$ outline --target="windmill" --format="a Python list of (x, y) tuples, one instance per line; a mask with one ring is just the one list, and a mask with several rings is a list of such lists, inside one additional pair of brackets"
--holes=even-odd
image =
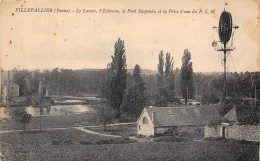
[[(227, 56), (227, 52), (229, 52), (233, 51), (233, 37), (235, 30), (239, 28), (237, 25), (233, 26), (231, 13), (226, 11), (225, 8), (224, 10), (221, 14), (219, 21), (219, 26), (217, 27), (213, 26), (213, 29), (218, 29), (219, 41), (215, 41), (215, 39), (212, 44), (213, 47), (217, 47), (219, 42), (221, 48), (220, 48), (215, 49), (218, 51), (223, 52), (224, 56), (223, 60), (224, 72), (224, 78), (222, 92), (222, 102), (221, 100), (222, 107), (221, 112), (223, 112), (225, 108), (226, 90), (226, 72), (227, 66), (226, 68)], [(231, 46), (228, 47), (227, 45), (229, 44), (230, 38), (232, 38), (231, 42)], [(234, 29), (233, 33), (232, 30), (232, 29)]]

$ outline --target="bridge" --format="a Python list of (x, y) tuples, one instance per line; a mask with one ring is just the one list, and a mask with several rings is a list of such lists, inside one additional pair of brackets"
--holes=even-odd
[(84, 97), (70, 96), (56, 95), (47, 95), (43, 97), (45, 98), (56, 99), (60, 99), (75, 100), (79, 100), (94, 101), (99, 101), (100, 99), (101, 98), (93, 97)]

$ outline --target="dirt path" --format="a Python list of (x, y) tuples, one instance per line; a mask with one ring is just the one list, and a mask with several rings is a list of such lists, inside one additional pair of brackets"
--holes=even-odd
[(85, 132), (89, 134), (97, 135), (102, 136), (113, 137), (116, 138), (121, 137), (123, 136), (116, 135), (112, 135), (100, 133), (94, 131), (88, 130), (83, 127), (75, 127), (75, 129)]

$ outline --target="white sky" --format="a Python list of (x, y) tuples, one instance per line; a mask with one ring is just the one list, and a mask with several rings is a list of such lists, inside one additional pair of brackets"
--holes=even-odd
[[(231, 53), (232, 59), (228, 59), (228, 67), (229, 71), (260, 71), (259, 32), (258, 4), (252, 1), (234, 0), (223, 1), (209, 0), (190, 0), (184, 2), (180, 0), (165, 1), (123, 0), (125, 1), (113, 0), (108, 1), (102, 0), (97, 1), (91, 0), (85, 1), (81, 0), (45, 1), (47, 0), (27, 1), (4, 0), (1, 4), (0, 9), (0, 43), (1, 63), (3, 69), (51, 69), (56, 67), (77, 69), (88, 68), (105, 68), (110, 61), (114, 51), (114, 44), (120, 36), (125, 42), (127, 64), (128, 68), (134, 68), (135, 64), (139, 64), (144, 69), (148, 69), (157, 70), (158, 56), (160, 50), (171, 53), (174, 58), (174, 67), (181, 67), (181, 59), (184, 49), (189, 49), (192, 55), (193, 68), (195, 72), (209, 72), (222, 71), (221, 58), (222, 53), (215, 51), (211, 44), (214, 39), (218, 39), (218, 35), (217, 30), (213, 30), (211, 26), (217, 26), (220, 15), (224, 8), (232, 14), (233, 19), (233, 23), (240, 27), (234, 34), (233, 45), (236, 49)], [(38, 7), (56, 8), (67, 9), (101, 9), (99, 8), (122, 9), (174, 9), (178, 10), (183, 9), (187, 10), (196, 9), (216, 9), (216, 14), (121, 14), (91, 14), (61, 13), (57, 14), (53, 13), (37, 13), (15, 12), (16, 7), (21, 7), (25, 8)], [(223, 5), (227, 2), (227, 6)]]

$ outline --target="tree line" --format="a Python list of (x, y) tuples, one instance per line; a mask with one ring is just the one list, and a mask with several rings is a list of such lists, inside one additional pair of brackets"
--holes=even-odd
[[(179, 103), (180, 98), (183, 98), (187, 104), (188, 99), (196, 99), (208, 103), (216, 103), (220, 101), (223, 84), (223, 77), (222, 73), (194, 73), (192, 68), (191, 55), (189, 50), (185, 49), (183, 53), (181, 69), (177, 68), (174, 69), (174, 60), (172, 55), (168, 52), (160, 51), (158, 55), (157, 74), (145, 75), (139, 65), (135, 66), (133, 73), (127, 72), (126, 55), (124, 41), (119, 38), (114, 45), (114, 53), (111, 57), (111, 62), (107, 64), (107, 69), (97, 70), (82, 69), (82, 70), (61, 69), (57, 68), (50, 70), (41, 71), (37, 70), (32, 71), (24, 70), (13, 70), (14, 76), (13, 81), (20, 86), (20, 96), (28, 96), (38, 92), (39, 85), (39, 81), (44, 81), (44, 84), (50, 88), (49, 94), (58, 95), (74, 95), (95, 94), (104, 99), (103, 105), (110, 107), (114, 110), (115, 116), (118, 120), (123, 115), (138, 117), (144, 106), (154, 105), (155, 106), (166, 106)], [(235, 73), (227, 73), (226, 90), (226, 96), (230, 98), (243, 98), (248, 97), (252, 98), (256, 95), (259, 99), (260, 91), (255, 89), (260, 87), (260, 72)]]

